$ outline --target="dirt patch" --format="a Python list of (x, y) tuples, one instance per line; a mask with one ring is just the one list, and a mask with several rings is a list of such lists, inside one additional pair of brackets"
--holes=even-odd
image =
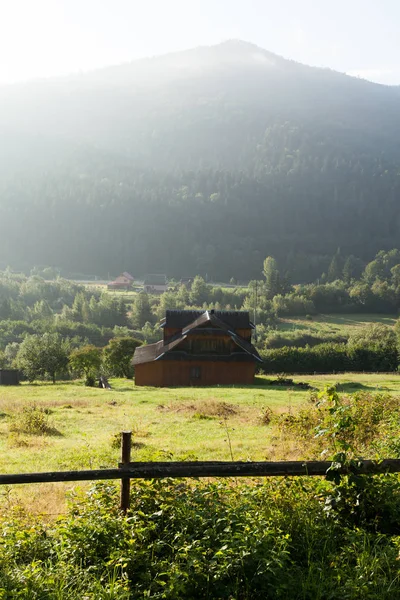
[(168, 412), (185, 413), (193, 415), (203, 415), (209, 417), (230, 417), (238, 414), (239, 410), (238, 406), (225, 402), (212, 399), (207, 399), (205, 400), (200, 400), (196, 402), (182, 402), (165, 405), (158, 405), (157, 410), (164, 412)]

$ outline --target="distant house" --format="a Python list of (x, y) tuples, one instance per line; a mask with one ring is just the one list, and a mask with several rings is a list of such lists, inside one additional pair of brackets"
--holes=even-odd
[(162, 274), (150, 274), (145, 277), (144, 281), (143, 286), (144, 291), (148, 293), (163, 293), (167, 290), (168, 286), (166, 275)]
[(107, 289), (111, 290), (115, 290), (122, 289), (127, 290), (131, 289), (134, 279), (128, 272), (124, 272), (118, 276), (115, 280), (107, 284)]
[(19, 383), (19, 371), (14, 369), (0, 369), (0, 385), (18, 385)]
[(135, 384), (139, 385), (163, 387), (168, 386), (207, 386), (211, 385), (252, 384), (254, 379), (256, 364), (262, 361), (257, 351), (250, 341), (254, 327), (249, 318), (249, 313), (245, 311), (206, 311), (168, 310), (161, 326), (163, 330), (163, 339), (156, 343), (136, 348), (133, 360), (135, 371)]

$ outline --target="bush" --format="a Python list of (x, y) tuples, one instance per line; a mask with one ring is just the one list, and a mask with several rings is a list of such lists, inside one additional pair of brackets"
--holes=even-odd
[(351, 370), (351, 364), (348, 357), (345, 344), (322, 344), (313, 348), (307, 347), (303, 348), (287, 347), (272, 350), (268, 350), (261, 353), (263, 360), (263, 368), (266, 373), (311, 373), (318, 372), (323, 373), (335, 371), (342, 371)]
[(260, 353), (263, 360), (262, 368), (267, 373), (325, 373), (355, 371), (381, 372), (396, 371), (398, 363), (398, 353), (395, 347), (388, 348), (384, 347), (352, 346), (344, 344), (326, 343), (313, 347), (307, 346), (303, 348), (299, 347), (284, 347), (276, 349), (266, 350)]
[(29, 406), (23, 407), (21, 411), (13, 415), (9, 428), (11, 432), (32, 435), (53, 435), (57, 432), (50, 422), (49, 417), (49, 411), (50, 410), (38, 407), (34, 404)]
[(299, 347), (314, 346), (327, 343), (342, 344), (346, 342), (347, 338), (342, 336), (329, 334), (317, 335), (310, 330), (302, 331), (297, 330), (289, 332), (275, 332), (268, 335), (265, 341), (265, 348), (267, 349), (282, 348), (286, 346), (291, 347)]
[(272, 301), (272, 310), (279, 316), (296, 316), (316, 314), (314, 303), (306, 297), (293, 293), (285, 296), (279, 295), (275, 296)]
[[(389, 506), (391, 493), (398, 501), (399, 485), (395, 477), (371, 481), (371, 492), (365, 495), (365, 511), (358, 520), (337, 510), (327, 510), (326, 501), (338, 488), (327, 482), (308, 479), (290, 481), (278, 479), (261, 484), (231, 483), (148, 481), (132, 481), (131, 511), (126, 519), (118, 509), (118, 493), (114, 486), (96, 485), (86, 496), (75, 499), (67, 515), (50, 526), (21, 514), (7, 514), (2, 523), (3, 536), (0, 546), (0, 590), (5, 598), (70, 598), (134, 600), (142, 598), (207, 600), (236, 598), (242, 600), (265, 598), (272, 600), (378, 599), (389, 600), (400, 596), (400, 582), (398, 576), (399, 539), (391, 534), (391, 525), (398, 514)], [(379, 501), (384, 508), (388, 533), (383, 537), (371, 525), (380, 506)], [(350, 510), (357, 506), (357, 498), (348, 491), (346, 507)]]
[(280, 430), (308, 442), (308, 449), (316, 459), (323, 450), (327, 457), (332, 457), (335, 453), (343, 450), (343, 444), (352, 456), (367, 456), (373, 459), (379, 446), (381, 455), (386, 456), (393, 455), (387, 446), (393, 442), (393, 437), (389, 434), (396, 429), (396, 424), (400, 418), (400, 409), (397, 398), (389, 394), (372, 394), (368, 392), (358, 392), (354, 394), (339, 396), (334, 386), (327, 389), (318, 396), (318, 401), (301, 409), (295, 414), (282, 414), (278, 419)]

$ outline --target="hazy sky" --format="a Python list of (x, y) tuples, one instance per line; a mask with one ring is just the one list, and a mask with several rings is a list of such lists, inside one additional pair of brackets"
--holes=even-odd
[(216, 43), (232, 38), (243, 39), (283, 56), (308, 64), (326, 67), (387, 84), (400, 84), (400, 0), (0, 0), (0, 82), (11, 82), (39, 77), (65, 74), (128, 61), (137, 58)]

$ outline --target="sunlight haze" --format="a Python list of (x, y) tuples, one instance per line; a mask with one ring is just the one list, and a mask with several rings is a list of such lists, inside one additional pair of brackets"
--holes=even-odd
[(143, 57), (162, 54), (198, 46), (215, 44), (231, 38), (246, 40), (284, 57), (315, 66), (325, 67), (377, 82), (392, 85), (400, 84), (399, 50), (400, 28), (400, 6), (396, 0), (357, 0), (330, 2), (283, 0), (279, 3), (268, 0), (202, 0), (148, 0), (144, 3), (133, 0), (0, 0), (0, 83), (7, 83), (68, 74), (126, 62)]

